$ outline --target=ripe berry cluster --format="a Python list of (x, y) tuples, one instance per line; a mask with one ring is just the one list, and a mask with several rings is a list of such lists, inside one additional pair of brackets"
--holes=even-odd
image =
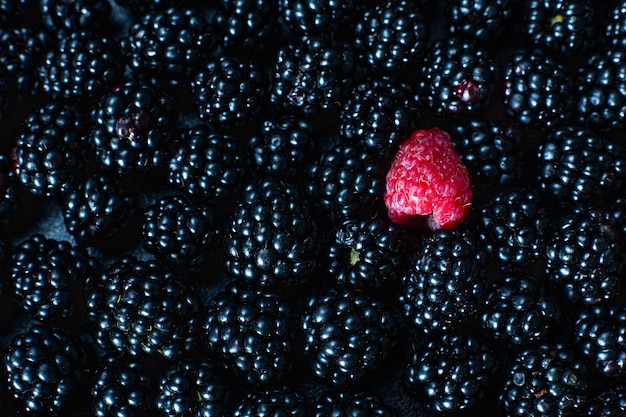
[(594, 417), (626, 415), (626, 144), (626, 0), (555, 0), (364, 0), (0, 0), (0, 415), (11, 417), (376, 416)]

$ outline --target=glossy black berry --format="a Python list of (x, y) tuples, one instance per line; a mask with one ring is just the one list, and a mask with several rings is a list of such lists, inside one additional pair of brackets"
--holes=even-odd
[(325, 391), (317, 398), (313, 404), (314, 412), (313, 417), (344, 417), (355, 416), (384, 417), (393, 417), (397, 416), (397, 411), (390, 405), (377, 395), (363, 391), (341, 390), (336, 390), (332, 391)]
[(105, 273), (87, 280), (86, 286), (89, 317), (97, 327), (97, 342), (105, 350), (121, 353), (125, 352), (133, 356), (144, 356), (168, 359), (176, 359), (197, 347), (200, 322), (199, 311), (199, 301), (193, 289), (185, 284), (174, 274), (154, 260), (142, 261), (128, 255), (115, 261), (105, 269)]
[(305, 397), (298, 389), (288, 386), (278, 386), (272, 388), (264, 389), (248, 392), (239, 400), (234, 405), (233, 417), (279, 416), (290, 417), (304, 417), (309, 416), (309, 406), (306, 401)]
[(389, 307), (383, 302), (365, 293), (349, 289), (339, 289), (331, 288), (309, 297), (302, 319), (301, 324), (305, 339), (304, 351), (310, 371), (319, 380), (338, 387), (347, 386), (365, 378), (381, 365), (391, 352), (397, 342), (397, 320)]

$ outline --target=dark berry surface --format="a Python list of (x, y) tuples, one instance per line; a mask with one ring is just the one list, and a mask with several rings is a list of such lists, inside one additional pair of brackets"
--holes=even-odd
[[(626, 209), (623, 130), (626, 111), (626, 3), (621, 0), (444, 0), (215, 0), (0, 0), (0, 358), (0, 416), (193, 417), (221, 416), (410, 417), (602, 417), (625, 414), (626, 325), (625, 267)], [(396, 225), (390, 194), (408, 202), (435, 204), (430, 210), (469, 213), (452, 228), (427, 230), (441, 225), (412, 214), (414, 221)], [(398, 158), (410, 138), (422, 141), (424, 154)], [(470, 184), (462, 198), (439, 200), (459, 183)], [(448, 132), (450, 141), (429, 141), (422, 132)], [(392, 164), (402, 165), (407, 178), (387, 177)]]

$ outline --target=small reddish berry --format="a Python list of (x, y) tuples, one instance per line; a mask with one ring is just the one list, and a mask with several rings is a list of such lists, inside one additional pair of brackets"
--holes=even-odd
[(438, 127), (425, 130), (416, 130), (401, 144), (386, 178), (386, 190), (384, 198), (390, 220), (398, 224), (425, 227), (434, 230), (456, 227), (467, 215), (470, 209), (472, 194), (468, 169), (463, 163), (454, 147), (449, 135)]

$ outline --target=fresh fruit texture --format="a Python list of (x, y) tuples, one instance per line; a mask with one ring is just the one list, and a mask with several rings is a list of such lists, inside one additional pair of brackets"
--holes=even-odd
[(447, 132), (437, 128), (414, 131), (409, 138), (402, 142), (386, 177), (386, 189), (384, 197), (390, 219), (396, 223), (408, 226), (424, 226), (431, 230), (454, 228), (458, 226), (469, 213), (472, 199), (472, 192), (468, 169), (463, 163)]

